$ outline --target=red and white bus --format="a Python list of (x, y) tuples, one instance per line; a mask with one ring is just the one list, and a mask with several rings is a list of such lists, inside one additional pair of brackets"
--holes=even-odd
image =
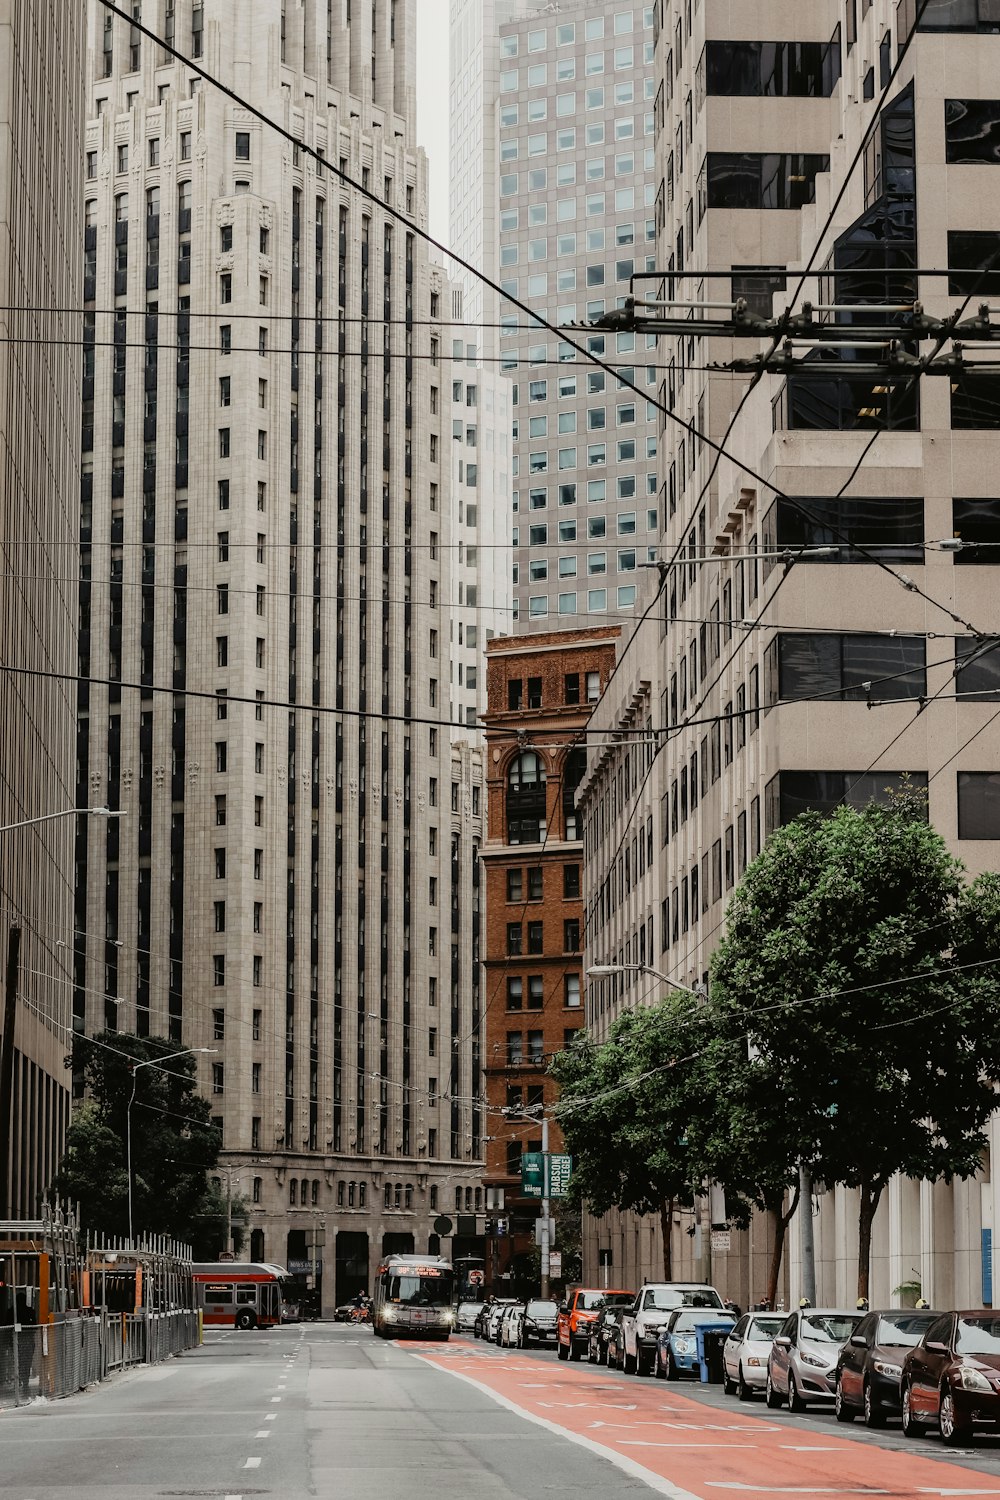
[(248, 1330), (256, 1328), (266, 1329), (278, 1325), (282, 1320), (284, 1287), (289, 1275), (283, 1267), (267, 1264), (221, 1262), (197, 1264), (192, 1267), (196, 1306), (202, 1309), (204, 1326), (225, 1326)]

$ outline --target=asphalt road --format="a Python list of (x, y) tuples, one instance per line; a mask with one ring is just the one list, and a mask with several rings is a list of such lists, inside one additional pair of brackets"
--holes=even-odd
[(487, 1395), (426, 1363), (418, 1354), (431, 1346), (376, 1341), (370, 1331), (325, 1324), (248, 1333), (209, 1331), (204, 1347), (149, 1370), (138, 1370), (65, 1401), (0, 1412), (0, 1497), (4, 1500), (158, 1500), (162, 1497), (298, 1500), (315, 1495), (346, 1500), (538, 1500), (542, 1497), (648, 1496), (647, 1487), (574, 1443), (531, 1424)]
[(368, 1329), (307, 1324), (260, 1334), (211, 1331), (204, 1347), (150, 1370), (138, 1370), (67, 1401), (0, 1413), (0, 1500), (157, 1500), (161, 1497), (298, 1500), (318, 1496), (349, 1500), (525, 1500), (664, 1495), (676, 1500), (726, 1500), (733, 1496), (996, 1496), (1000, 1500), (1000, 1439), (982, 1438), (967, 1452), (945, 1454), (936, 1438), (910, 1443), (895, 1429), (879, 1432), (839, 1425), (825, 1412), (800, 1417), (726, 1399), (717, 1388), (675, 1385), (557, 1361), (553, 1351), (507, 1352), (463, 1337), (444, 1345), (376, 1341)]

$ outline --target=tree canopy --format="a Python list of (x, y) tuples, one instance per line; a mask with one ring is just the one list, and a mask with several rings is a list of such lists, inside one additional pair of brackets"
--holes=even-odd
[[(197, 1257), (214, 1257), (225, 1243), (226, 1196), (207, 1179), (218, 1160), (221, 1136), (211, 1122), (209, 1103), (195, 1091), (194, 1058), (182, 1055), (157, 1066), (140, 1067), (134, 1074), (135, 1100), (132, 1109), (133, 1220), (136, 1233), (166, 1234), (193, 1245)], [(55, 1189), (62, 1196), (79, 1204), (85, 1228), (124, 1238), (128, 1232), (127, 1115), (133, 1084), (132, 1062), (151, 1061), (177, 1051), (177, 1043), (107, 1031), (92, 1038), (76, 1037), (73, 1058), (83, 1071), (88, 1097), (71, 1122)]]
[(665, 1201), (687, 1203), (710, 1181), (725, 1187), (729, 1217), (744, 1223), (753, 1207), (771, 1212), (776, 1228), (770, 1295), (774, 1293), (785, 1230), (795, 1206), (800, 1162), (818, 1179), (859, 1191), (859, 1295), (867, 1296), (872, 1218), (894, 1173), (932, 1180), (973, 1175), (981, 1166), (1000, 1063), (1000, 876), (972, 880), (926, 820), (926, 803), (910, 794), (860, 810), (843, 807), (827, 818), (807, 813), (773, 834), (734, 894), (727, 913), (727, 930), (713, 957), (709, 998), (702, 1004), (673, 992), (658, 1004), (621, 1015), (602, 1047), (584, 1035), (552, 1065), (563, 1095), (558, 1115), (574, 1158), (573, 1191), (598, 1214), (612, 1208), (662, 1213)]

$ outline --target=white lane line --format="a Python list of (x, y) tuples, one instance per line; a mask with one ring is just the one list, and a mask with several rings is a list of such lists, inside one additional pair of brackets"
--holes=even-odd
[(270, 1437), (271, 1433), (270, 1429), (263, 1429), (255, 1433), (255, 1438), (260, 1439), (267, 1439)]
[(281, 1402), (282, 1398), (281, 1396), (274, 1396), (270, 1399), (272, 1404), (279, 1403)]
[(432, 1368), (468, 1384), (517, 1416), (587, 1450), (644, 1483), (656, 1493), (670, 1500), (700, 1500), (692, 1492), (679, 1487), (624, 1454), (561, 1426), (557, 1423), (528, 1411), (474, 1378), (434, 1359), (416, 1353), (410, 1357), (418, 1359)]
[[(657, 1442), (646, 1440), (633, 1440), (621, 1438), (614, 1438), (610, 1440), (624, 1446), (650, 1448), (681, 1449), (699, 1449), (710, 1448), (714, 1450), (719, 1449), (719, 1444), (704, 1442)], [(728, 1443), (723, 1446), (725, 1452), (735, 1449), (756, 1449), (758, 1445), (749, 1443)]]
[(254, 1469), (260, 1467), (262, 1461), (261, 1457), (248, 1457), (245, 1463), (244, 1467), (248, 1469)]
[(277, 1414), (267, 1414), (264, 1419), (265, 1421), (272, 1422), (276, 1420)]

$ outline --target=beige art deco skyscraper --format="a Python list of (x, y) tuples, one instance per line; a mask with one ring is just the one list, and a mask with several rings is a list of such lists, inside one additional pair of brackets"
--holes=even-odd
[[(427, 164), (413, 137), (414, 0), (285, 0), (143, 1), (140, 18), (186, 60), (114, 18), (95, 0), (90, 13), (87, 185), (82, 670), (95, 680), (81, 702), (80, 761), (97, 797), (130, 806), (128, 820), (78, 846), (76, 1018), (88, 1027), (110, 1023), (214, 1050), (199, 1075), (220, 1124), (232, 1187), (250, 1199), (250, 1252), (301, 1273), (322, 1259), (325, 1306), (366, 1284), (384, 1249), (435, 1249), (434, 1217), (464, 1205), (480, 1153), (474, 858), (481, 822), (478, 758), (449, 751), (449, 460), (443, 447), (450, 417), (446, 284), (411, 225), (427, 222)], [(194, 60), (352, 181), (347, 182), (194, 73)]]
[[(0, 589), (0, 819), (2, 827), (74, 808), (73, 740), (76, 609), (73, 563), (77, 525), (79, 440), (79, 302), (79, 162), (83, 123), (83, 17), (70, 0), (8, 0), (0, 9), (0, 531), (3, 553)], [(68, 1076), (63, 1067), (70, 1013), (68, 954), (72, 925), (72, 818), (59, 818), (0, 835), (0, 931), (21, 927), (21, 997), (15, 1014), (11, 1084), (11, 1119), (0, 1118), (0, 1148), (11, 1165), (9, 1204), (0, 1185), (0, 1215), (32, 1216), (61, 1152), (69, 1110)]]

